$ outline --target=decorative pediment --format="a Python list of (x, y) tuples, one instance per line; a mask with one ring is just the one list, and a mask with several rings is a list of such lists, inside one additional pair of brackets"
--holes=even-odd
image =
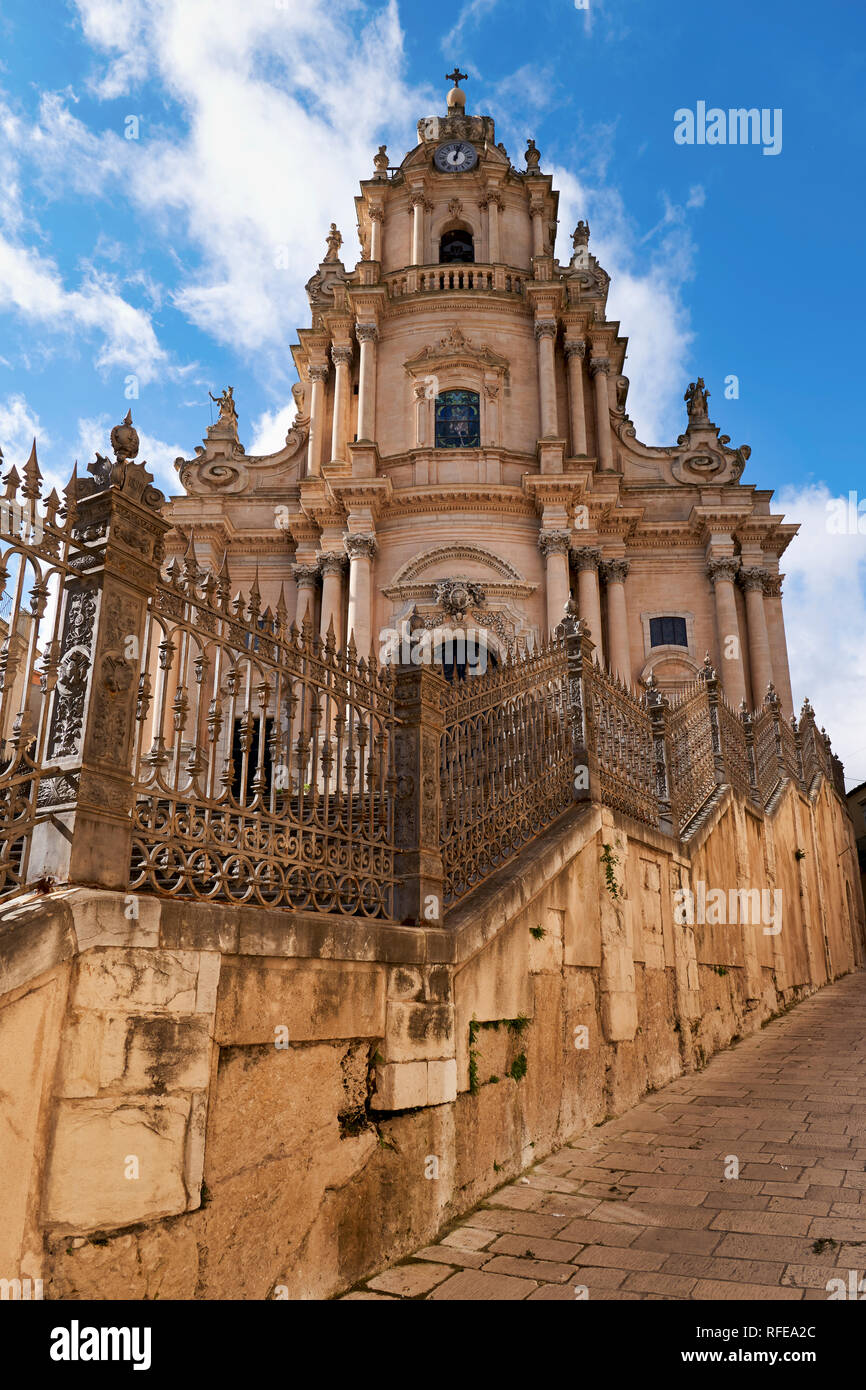
[(427, 572), (437, 569), (441, 572), (444, 566), (453, 574), (456, 565), (470, 562), (491, 573), (501, 582), (523, 585), (526, 581), (513, 564), (481, 546), (470, 544), (452, 544), (433, 548), (413, 557), (400, 568), (391, 582), (391, 587), (397, 589), (404, 585), (417, 582), (432, 583), (432, 578), (428, 580), (423, 578)]
[(405, 370), (411, 376), (427, 371), (432, 364), (445, 365), (468, 365), (495, 370), (503, 373), (508, 371), (510, 362), (486, 345), (477, 345), (462, 332), (457, 323), (451, 325), (447, 334), (434, 344), (428, 344), (418, 353), (404, 363)]

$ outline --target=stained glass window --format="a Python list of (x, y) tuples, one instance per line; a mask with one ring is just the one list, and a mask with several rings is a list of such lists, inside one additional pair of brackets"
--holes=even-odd
[(650, 618), (650, 638), (651, 646), (672, 645), (688, 647), (687, 628), (686, 620), (682, 617), (672, 616)]
[(437, 448), (480, 448), (480, 410), (478, 393), (466, 390), (448, 390), (437, 395), (435, 406), (435, 444)]

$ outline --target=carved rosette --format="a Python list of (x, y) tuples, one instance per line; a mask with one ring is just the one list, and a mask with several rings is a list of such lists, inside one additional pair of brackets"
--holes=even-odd
[(570, 540), (570, 531), (541, 531), (538, 540), (538, 546), (545, 558), (552, 554), (567, 554)]
[(374, 535), (367, 533), (355, 533), (345, 536), (346, 550), (351, 561), (361, 558), (373, 559), (378, 549), (378, 544)]
[(617, 583), (624, 584), (630, 569), (630, 561), (624, 558), (614, 558), (602, 562), (600, 569), (603, 578), (609, 584)]
[(716, 557), (709, 560), (707, 564), (707, 575), (713, 587), (718, 581), (734, 583), (740, 568), (740, 560), (735, 557)]
[(435, 601), (448, 616), (455, 619), (462, 619), (470, 608), (483, 606), (485, 599), (483, 586), (475, 581), (448, 578), (440, 581), (435, 585), (434, 592)]

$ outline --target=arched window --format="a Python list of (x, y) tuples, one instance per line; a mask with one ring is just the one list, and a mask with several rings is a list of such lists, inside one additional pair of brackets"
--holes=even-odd
[(440, 239), (440, 250), (439, 259), (440, 263), (474, 263), (474, 243), (472, 233), (462, 229), (454, 229), (443, 233)]
[(441, 667), (442, 673), (449, 682), (466, 680), (467, 676), (481, 675), (498, 666), (498, 659), (495, 652), (475, 634), (467, 634), (459, 630), (449, 638), (436, 645), (433, 654), (434, 663)]
[(473, 391), (457, 389), (440, 392), (435, 401), (435, 448), (480, 448), (480, 415), (479, 394)]

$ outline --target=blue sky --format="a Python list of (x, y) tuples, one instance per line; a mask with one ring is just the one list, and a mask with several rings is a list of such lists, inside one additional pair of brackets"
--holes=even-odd
[[(0, 443), (8, 463), (23, 461), (35, 432), (44, 465), (65, 478), (75, 456), (86, 462), (130, 404), (148, 457), (164, 489), (177, 490), (172, 459), (193, 451), (212, 415), (207, 393), (233, 383), (247, 449), (278, 448), (292, 417), (290, 343), (307, 310), (303, 287), (322, 255), (329, 221), (342, 227), (347, 265), (356, 259), (353, 196), (383, 139), (395, 164), (415, 142), (415, 120), (443, 109), (446, 73), (456, 61), (468, 73), (468, 109), (491, 114), (515, 164), (532, 134), (561, 190), (561, 256), (578, 216), (589, 217), (593, 249), (613, 277), (610, 306), (629, 338), (630, 409), (640, 436), (652, 444), (672, 441), (684, 423), (683, 389), (700, 371), (712, 392), (711, 415), (733, 441), (753, 447), (745, 480), (777, 489), (779, 508), (805, 526), (785, 559), (788, 627), (796, 698), (808, 692), (856, 780), (865, 780), (866, 536), (828, 534), (826, 500), (866, 488), (854, 408), (862, 379), (865, 13), (849, 3), (681, 4), (591, 0), (588, 12), (565, 0), (475, 0), (454, 4), (262, 0), (0, 0)], [(782, 150), (770, 157), (758, 147), (675, 144), (674, 111), (706, 106), (782, 109)], [(739, 399), (724, 399), (724, 378), (738, 377)]]

